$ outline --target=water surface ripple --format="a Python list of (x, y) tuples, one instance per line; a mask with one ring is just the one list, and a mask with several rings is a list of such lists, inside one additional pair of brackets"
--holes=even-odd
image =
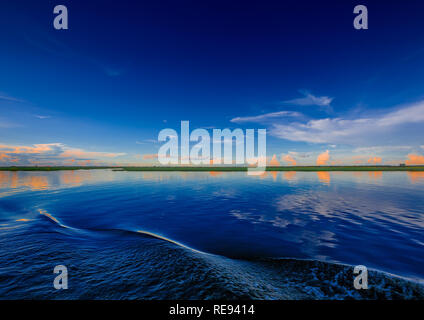
[[(424, 298), (423, 286), (424, 278), (424, 174), (419, 172), (273, 172), (253, 177), (241, 172), (226, 173), (210, 172), (120, 172), (109, 170), (47, 172), (0, 172), (0, 299), (212, 299), (216, 298), (291, 299), (333, 299)], [(369, 276), (370, 290), (357, 291), (353, 287), (353, 267), (365, 264), (371, 271)], [(53, 268), (59, 264), (67, 266), (69, 271), (69, 289), (60, 291), (53, 289)]]

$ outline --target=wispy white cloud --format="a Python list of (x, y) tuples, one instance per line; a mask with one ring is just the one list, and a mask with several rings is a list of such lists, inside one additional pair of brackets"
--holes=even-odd
[(311, 152), (301, 152), (293, 151), (289, 151), (288, 154), (299, 158), (307, 158), (311, 157), (313, 153)]
[(284, 124), (273, 122), (270, 129), (270, 134), (276, 137), (288, 140), (315, 143), (367, 144), (390, 140), (390, 144), (407, 138), (409, 143), (413, 143), (419, 140), (422, 141), (422, 130), (404, 130), (410, 128), (415, 124), (421, 127), (424, 122), (424, 100), (417, 103), (399, 108), (393, 111), (375, 116), (361, 117), (353, 119), (335, 118), (328, 118), (311, 120), (305, 123), (295, 122)]
[(411, 146), (372, 146), (370, 147), (359, 147), (354, 149), (353, 152), (360, 153), (380, 153), (391, 152), (406, 151), (411, 150), (415, 147)]
[(37, 118), (42, 119), (47, 119), (51, 118), (51, 116), (45, 115), (33, 115)]
[(9, 96), (9, 95), (4, 94), (0, 93), (0, 100), (3, 100), (15, 102), (24, 102), (24, 100)]
[(134, 143), (141, 145), (148, 144), (152, 144), (159, 143), (159, 141), (154, 139), (147, 139), (140, 141), (138, 140)]
[(127, 153), (116, 153), (106, 152), (90, 151), (86, 151), (81, 149), (71, 148), (65, 147), (60, 155), (61, 157), (68, 158), (88, 159), (105, 158), (112, 158), (122, 156), (123, 156)]
[(389, 113), (382, 117), (378, 119), (376, 125), (383, 127), (388, 127), (408, 123), (419, 123), (424, 122), (424, 101), (405, 107)]
[(267, 121), (285, 117), (299, 117), (303, 115), (299, 113), (291, 111), (278, 111), (280, 112), (276, 112), (259, 115), (255, 116), (241, 117), (237, 117), (230, 120), (231, 122), (236, 123), (254, 122), (259, 123), (267, 122)]
[(301, 106), (310, 106), (314, 105), (324, 107), (329, 107), (334, 98), (326, 96), (316, 96), (306, 91), (301, 91), (301, 93), (305, 96), (301, 98), (297, 98), (289, 100), (282, 102), (285, 104), (289, 104)]

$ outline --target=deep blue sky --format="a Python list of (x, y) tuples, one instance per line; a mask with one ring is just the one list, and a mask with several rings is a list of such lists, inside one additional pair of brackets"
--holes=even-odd
[[(145, 154), (156, 154), (159, 144), (152, 142), (163, 127), (178, 129), (181, 120), (189, 120), (192, 128), (268, 128), (268, 154), (290, 154), (300, 163), (314, 163), (318, 153), (328, 150), (332, 160), (346, 161), (357, 156), (365, 161), (372, 156), (383, 157), (383, 162), (402, 161), (410, 154), (422, 155), (424, 112), (424, 3), (420, 1), (127, 1), (10, 1), (0, 3), (0, 142), (6, 155), (1, 160), (6, 163), (11, 160), (24, 164), (33, 156), (41, 161), (56, 156), (65, 150), (79, 150), (76, 159), (98, 159), (106, 155), (86, 152), (126, 153), (126, 156), (106, 157), (118, 162), (137, 162)], [(53, 7), (59, 4), (65, 4), (69, 11), (69, 30), (54, 30), (53, 25)], [(369, 30), (353, 29), (353, 7), (358, 4), (368, 5)], [(243, 119), (282, 111), (298, 112), (296, 116), (270, 117)], [(52, 144), (49, 157), (33, 144)]]

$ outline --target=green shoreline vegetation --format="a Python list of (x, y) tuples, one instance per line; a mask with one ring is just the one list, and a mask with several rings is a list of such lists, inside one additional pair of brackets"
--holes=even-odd
[(111, 167), (89, 166), (30, 166), (12, 166), (8, 167), (0, 167), (0, 171), (50, 171), (71, 170), (82, 170), (101, 169), (115, 169), (118, 167)]
[[(173, 171), (196, 172), (209, 171), (222, 172), (243, 172), (247, 171), (248, 167), (226, 166), (205, 166), (201, 167), (191, 166), (176, 166), (172, 167), (160, 166), (121, 167), (79, 166), (41, 166), (37, 167), (19, 166), (15, 166), (11, 167), (0, 167), (0, 171), (49, 171), (74, 170), (112, 169), (115, 171), (155, 171), (160, 172)], [(306, 172), (333, 171), (424, 171), (424, 166), (386, 166), (383, 165), (379, 166), (270, 166), (266, 167), (266, 171), (302, 171)]]

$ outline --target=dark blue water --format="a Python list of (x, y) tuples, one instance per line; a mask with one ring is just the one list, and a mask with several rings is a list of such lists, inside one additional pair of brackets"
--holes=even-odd
[[(198, 173), (120, 172), (108, 170), (36, 172), (0, 172), (0, 299), (184, 299), (243, 298), (268, 299), (424, 298), (424, 174), (399, 172), (325, 173), (281, 172), (254, 177), (241, 173)], [(353, 288), (353, 269), (354, 265), (364, 265), (371, 270), (369, 276), (370, 289), (358, 291)], [(57, 265), (66, 265), (69, 271), (69, 290), (55, 290), (53, 269)]]

